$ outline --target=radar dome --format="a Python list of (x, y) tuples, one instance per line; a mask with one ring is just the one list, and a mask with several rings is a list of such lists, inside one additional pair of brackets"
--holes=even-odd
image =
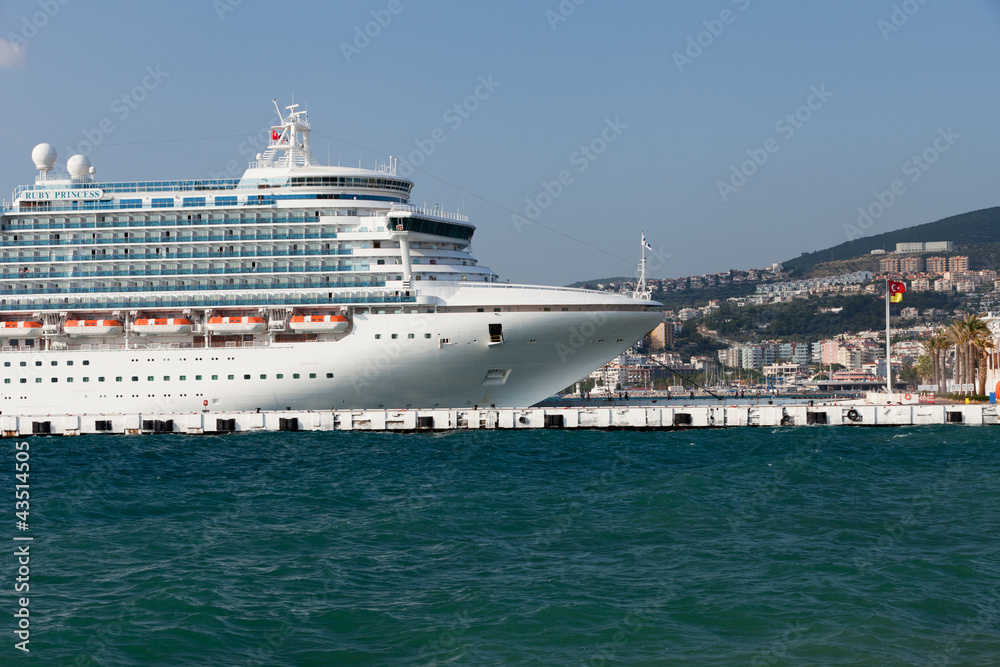
[(81, 154), (77, 154), (69, 158), (67, 162), (67, 169), (71, 177), (75, 179), (79, 179), (85, 177), (90, 173), (91, 163), (87, 157)]
[(34, 148), (32, 152), (32, 159), (35, 165), (36, 169), (46, 171), (50, 170), (54, 165), (57, 159), (57, 152), (49, 143), (41, 143)]

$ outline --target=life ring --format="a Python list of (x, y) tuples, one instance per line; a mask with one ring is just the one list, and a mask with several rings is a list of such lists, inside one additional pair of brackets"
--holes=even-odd
[(858, 421), (861, 417), (859, 412), (855, 408), (851, 408), (847, 413), (847, 418), (852, 421)]
[(402, 224), (397, 224), (396, 227), (396, 231), (403, 231), (404, 227)]
[(904, 400), (909, 401), (913, 398), (912, 397), (911, 394), (907, 393), (904, 396)]

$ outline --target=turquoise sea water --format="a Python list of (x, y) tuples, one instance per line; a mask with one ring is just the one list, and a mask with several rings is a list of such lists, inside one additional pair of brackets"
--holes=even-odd
[[(121, 437), (31, 438), (31, 523), (27, 533), (14, 530), (13, 472), (8, 473), (8, 548), (2, 561), (4, 629), (0, 663), (59, 665), (785, 665), (991, 665), (1000, 663), (1000, 456), (996, 429), (961, 427), (874, 429), (820, 427), (647, 433), (550, 431), (402, 435), (323, 433)], [(31, 535), (31, 654), (15, 650), (14, 535)], [(14, 440), (1, 445), (13, 471)]]

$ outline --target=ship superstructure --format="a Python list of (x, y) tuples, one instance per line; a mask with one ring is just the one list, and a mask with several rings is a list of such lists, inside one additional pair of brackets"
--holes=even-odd
[(71, 156), (65, 176), (52, 175), (57, 153), (45, 143), (31, 153), (39, 174), (34, 184), (17, 188), (0, 224), (0, 411), (11, 413), (59, 412), (66, 409), (125, 412), (212, 409), (226, 410), (529, 405), (566, 386), (634, 343), (660, 320), (653, 302), (582, 290), (503, 284), (470, 254), (474, 229), (465, 216), (411, 205), (412, 181), (398, 176), (391, 161), (372, 170), (319, 165), (310, 153), (307, 115), (292, 104), (271, 131), (269, 146), (239, 179), (101, 182), (85, 156)]

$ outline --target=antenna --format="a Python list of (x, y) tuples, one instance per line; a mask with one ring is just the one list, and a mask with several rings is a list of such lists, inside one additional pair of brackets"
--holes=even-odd
[(283, 119), (281, 114), (280, 109), (277, 103), (276, 98), (273, 98), (272, 101), (274, 105), (279, 118), (282, 124), (284, 123), (284, 119)]

